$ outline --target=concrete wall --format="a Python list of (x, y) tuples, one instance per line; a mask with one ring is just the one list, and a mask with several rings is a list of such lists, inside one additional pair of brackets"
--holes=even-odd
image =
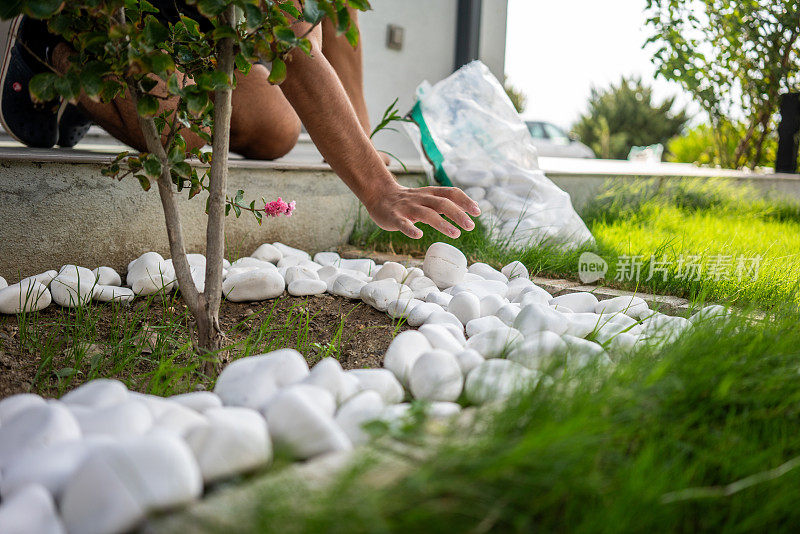
[[(153, 250), (169, 257), (164, 218), (156, 186), (148, 192), (142, 191), (136, 180), (128, 178), (120, 182), (101, 176), (100, 169), (108, 158), (95, 155), (65, 157), (56, 152), (29, 150), (13, 155), (0, 153), (0, 274), (10, 282), (71, 262), (92, 268), (105, 264), (125, 272), (128, 262), (147, 251)], [(325, 165), (288, 166), (273, 163), (232, 161), (229, 178), (229, 191), (245, 190), (247, 201), (265, 196), (298, 201), (293, 217), (268, 219), (259, 227), (254, 218), (245, 213), (238, 220), (231, 214), (226, 220), (226, 244), (228, 257), (248, 255), (261, 243), (279, 241), (311, 251), (330, 250), (347, 241), (357, 217), (360, 203), (338, 177)], [(180, 194), (179, 201), (188, 252), (203, 252), (205, 248), (205, 195), (190, 201)], [(408, 187), (419, 183), (420, 175), (399, 173), (399, 181)]]
[[(413, 105), (416, 87), (424, 80), (434, 83), (448, 76), (453, 70), (455, 53), (457, 0), (372, 0), (373, 10), (359, 16), (364, 53), (366, 99), (373, 125), (377, 122), (386, 108), (395, 98), (399, 98), (398, 106), (403, 114)], [(507, 0), (483, 0), (480, 57), (501, 81), (504, 71)], [(391, 151), (402, 158), (416, 158), (417, 151), (404, 135), (387, 132), (376, 137), (376, 146)], [(401, 50), (389, 49), (386, 45), (388, 24), (404, 27), (404, 43)]]

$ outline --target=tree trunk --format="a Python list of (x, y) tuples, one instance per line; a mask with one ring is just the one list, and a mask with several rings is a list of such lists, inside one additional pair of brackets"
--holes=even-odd
[[(224, 251), (225, 201), (227, 188), (228, 158), (230, 139), (230, 124), (232, 109), (232, 87), (230, 85), (215, 91), (214, 108), (214, 122), (212, 146), (213, 154), (210, 173), (206, 250), (206, 263), (203, 318), (198, 318), (198, 341), (201, 351), (207, 353), (217, 353), (222, 346), (224, 336), (219, 325), (219, 312), (222, 290), (222, 275)], [(217, 45), (217, 70), (225, 74), (228, 80), (233, 84), (234, 66), (233, 40), (226, 38), (219, 41)], [(235, 26), (235, 11), (232, 5), (225, 16), (225, 24)]]

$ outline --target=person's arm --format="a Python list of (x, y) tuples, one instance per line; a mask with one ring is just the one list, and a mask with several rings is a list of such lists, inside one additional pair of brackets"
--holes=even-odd
[[(320, 152), (336, 173), (363, 203), (371, 217), (381, 228), (391, 231), (398, 230), (412, 238), (420, 238), (423, 232), (414, 226), (414, 222), (423, 222), (451, 237), (459, 237), (460, 231), (442, 218), (441, 213), (466, 230), (472, 230), (475, 225), (467, 214), (480, 215), (478, 205), (459, 189), (442, 187), (405, 188), (397, 183), (364, 132), (353, 107), (335, 72), (321, 52), (321, 29), (317, 26), (308, 37), (313, 45), (310, 57), (298, 48), (291, 52), (287, 62), (287, 77), (280, 87), (296, 111)], [(302, 35), (310, 28), (307, 23), (295, 23), (295, 34)]]

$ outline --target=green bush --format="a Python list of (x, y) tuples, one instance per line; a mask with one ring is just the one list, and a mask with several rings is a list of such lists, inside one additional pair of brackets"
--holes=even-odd
[[(734, 160), (737, 148), (741, 138), (745, 135), (746, 125), (739, 123), (735, 124), (725, 123), (716, 132), (709, 124), (702, 124), (688, 131), (679, 137), (672, 138), (666, 146), (666, 161), (725, 167), (731, 166), (727, 163)], [(766, 138), (762, 152), (754, 165), (761, 166), (774, 166), (777, 148), (777, 139), (774, 134)], [(747, 156), (751, 161), (755, 159), (755, 147), (750, 147)]]

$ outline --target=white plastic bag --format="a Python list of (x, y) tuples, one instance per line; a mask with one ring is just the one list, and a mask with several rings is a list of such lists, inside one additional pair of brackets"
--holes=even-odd
[(532, 245), (555, 245), (571, 248), (593, 241), (593, 237), (572, 206), (569, 195), (550, 181), (538, 167), (538, 157), (529, 132), (498, 81), (483, 63), (475, 60), (433, 86), (425, 82), (417, 89), (417, 103), (409, 114), (419, 128), (407, 127), (409, 134), (417, 141), (424, 160), (429, 162), (428, 174), (431, 181), (460, 187), (479, 203), (483, 213), (481, 219), (495, 237), (517, 247)]

